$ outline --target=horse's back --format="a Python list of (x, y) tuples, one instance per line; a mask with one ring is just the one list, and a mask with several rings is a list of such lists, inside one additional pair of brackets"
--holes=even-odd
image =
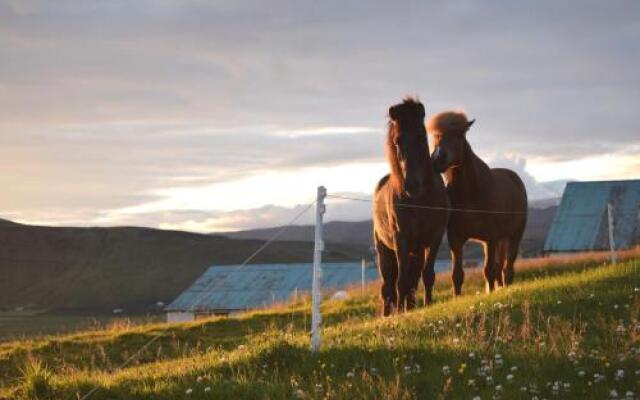
[(524, 183), (518, 174), (512, 170), (504, 168), (495, 168), (491, 170), (493, 179), (493, 193), (497, 196), (503, 197), (506, 203), (504, 207), (508, 208), (504, 211), (527, 211), (527, 195)]

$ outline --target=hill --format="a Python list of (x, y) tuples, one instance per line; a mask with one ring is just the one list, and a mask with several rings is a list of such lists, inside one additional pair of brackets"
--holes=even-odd
[(516, 285), (490, 294), (477, 294), (483, 285), (480, 273), (469, 273), (462, 298), (451, 299), (448, 275), (437, 275), (435, 304), (404, 315), (378, 318), (377, 285), (373, 285), (368, 292), (353, 291), (347, 301), (326, 301), (323, 305), (323, 345), (316, 355), (309, 350), (309, 300), (230, 318), (214, 318), (183, 324), (162, 324), (116, 327), (112, 329), (4, 343), (0, 348), (0, 399), (40, 399), (81, 398), (89, 392), (91, 399), (172, 399), (179, 398), (322, 399), (404, 399), (423, 398), (446, 399), (616, 398), (637, 399), (639, 357), (640, 278), (639, 251), (623, 253), (619, 265), (603, 265), (601, 254), (519, 262)]
[[(551, 200), (544, 203), (545, 207), (529, 207), (528, 221), (522, 244), (522, 253), (526, 256), (533, 256), (541, 254), (546, 236), (558, 208), (557, 205), (546, 206)], [(368, 246), (372, 246), (372, 220), (355, 222), (333, 221), (325, 223), (324, 232), (326, 240), (330, 242)], [(270, 228), (220, 233), (226, 236), (241, 239), (258, 239), (265, 240), (271, 237), (281, 229), (281, 227)], [(281, 236), (282, 240), (314, 241), (314, 226), (309, 225), (291, 227)], [(479, 245), (469, 244), (468, 257), (473, 258), (479, 258), (482, 253)], [(446, 238), (439, 251), (439, 258), (448, 258), (450, 254)]]
[[(0, 311), (14, 308), (41, 309), (60, 312), (89, 313), (111, 311), (114, 307), (133, 312), (147, 311), (159, 301), (167, 302), (172, 300), (211, 264), (239, 264), (262, 245), (264, 241), (252, 239), (239, 239), (183, 232), (131, 227), (101, 228), (67, 228), (23, 225), (0, 220)], [(257, 263), (280, 262), (307, 262), (312, 258), (313, 246), (310, 242), (275, 242), (251, 261)], [(327, 243), (326, 260), (357, 260), (369, 251), (366, 246)]]

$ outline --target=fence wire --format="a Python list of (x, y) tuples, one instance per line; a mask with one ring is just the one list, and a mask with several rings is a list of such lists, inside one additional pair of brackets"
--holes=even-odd
[[(245, 266), (250, 262), (260, 253), (276, 240), (288, 229), (316, 204), (316, 199), (308, 204), (285, 225), (274, 234), (240, 264), (237, 266), (240, 268)], [(167, 335), (167, 333), (161, 333), (153, 336), (133, 354), (129, 357), (121, 364), (110, 373), (118, 372), (140, 356), (141, 353), (153, 343), (162, 337)], [(87, 400), (96, 392), (100, 389), (100, 385), (96, 385), (84, 395), (81, 398), (79, 395), (70, 399), (71, 400), (79, 399), (80, 400)], [(188, 311), (193, 311), (198, 304), (204, 297), (207, 293), (209, 286), (207, 286), (191, 305)]]
[[(421, 205), (412, 204), (394, 203), (394, 207), (405, 208), (424, 209), (457, 212), (478, 213), (493, 214), (526, 214), (526, 212), (518, 211), (487, 210), (477, 209), (470, 209), (450, 207), (444, 207)], [(382, 204), (387, 204), (382, 202), (377, 202), (372, 199), (359, 198), (348, 196), (327, 194), (326, 197), (346, 200)]]

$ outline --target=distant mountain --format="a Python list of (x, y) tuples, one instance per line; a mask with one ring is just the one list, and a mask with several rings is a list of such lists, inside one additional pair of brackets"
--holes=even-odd
[[(231, 239), (223, 236), (131, 227), (99, 228), (71, 228), (22, 225), (0, 219), (0, 311), (19, 307), (54, 310), (70, 310), (92, 312), (123, 308), (127, 311), (145, 311), (158, 301), (169, 302), (188, 286), (210, 265), (239, 264), (265, 242), (258, 239)], [(313, 243), (298, 241), (279, 241), (272, 244), (254, 258), (251, 263), (265, 263), (308, 262), (312, 261)], [(355, 243), (339, 244), (327, 243), (324, 259), (333, 261), (356, 260), (368, 254), (368, 246)]]
[[(527, 256), (537, 255), (541, 253), (546, 235), (556, 213), (559, 200), (555, 199), (550, 199), (532, 203), (529, 208), (528, 222), (522, 245), (523, 254)], [(329, 243), (356, 244), (366, 246), (372, 246), (372, 220), (355, 222), (335, 221), (327, 222), (324, 226), (324, 233), (325, 241)], [(291, 226), (278, 237), (282, 240), (305, 241), (313, 242), (314, 238), (314, 226), (310, 225)], [(234, 232), (223, 232), (225, 236), (238, 239), (254, 239), (267, 240), (280, 231), (282, 227), (268, 228)], [(467, 254), (474, 259), (480, 255), (480, 247), (471, 243)], [(446, 240), (439, 253), (440, 258), (448, 257), (448, 248)]]

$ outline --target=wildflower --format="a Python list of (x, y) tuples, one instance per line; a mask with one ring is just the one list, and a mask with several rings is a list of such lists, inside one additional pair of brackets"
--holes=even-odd
[(475, 384), (475, 379), (470, 379), (467, 381), (467, 385), (470, 386), (474, 386)]
[(611, 389), (613, 390), (610, 390), (609, 395), (610, 398), (614, 399), (618, 398), (618, 394), (616, 390), (615, 389)]
[(512, 374), (508, 374), (506, 377), (507, 380), (510, 384), (514, 379), (514, 375)]
[(557, 302), (558, 305), (562, 304), (562, 302), (563, 301), (559, 300)]
[(487, 384), (489, 385), (493, 383), (493, 377), (490, 375), (485, 378)]
[(474, 396), (472, 400), (481, 400), (481, 397), (479, 396)]
[(442, 371), (444, 375), (449, 375), (450, 373), (450, 367), (446, 365), (442, 367)]
[(616, 303), (614, 306), (615, 307), (613, 308), (617, 310), (619, 307), (618, 303), (617, 305)]
[(522, 386), (520, 389), (520, 391), (525, 392), (529, 391), (527, 390), (529, 389), (525, 386)]
[(370, 371), (372, 374), (376, 374), (378, 373), (378, 369), (374, 367), (373, 366), (370, 370)]
[(568, 382), (565, 382), (563, 385), (564, 390), (567, 392), (570, 390), (571, 386), (572, 385)]
[(498, 392), (502, 391), (503, 388), (502, 385), (496, 385), (495, 388), (496, 391)]
[(300, 398), (304, 398), (305, 396), (305, 392), (303, 390), (299, 389), (298, 388), (295, 392), (295, 397)]
[(192, 394), (193, 390), (192, 388), (188, 388), (185, 392), (186, 395), (188, 395)]
[(211, 391), (211, 388), (207, 386), (207, 387), (204, 388), (204, 392), (207, 393)]
[(499, 358), (495, 360), (495, 365), (497, 368), (501, 368), (503, 364), (503, 360), (500, 358)]
[(616, 372), (615, 377), (616, 380), (620, 380), (624, 378), (624, 370), (620, 369), (619, 368)]
[(585, 372), (584, 370), (579, 370), (581, 371), (577, 371), (579, 372), (577, 373), (579, 377), (584, 377), (586, 373)]
[(627, 391), (625, 395), (626, 399), (631, 400), (634, 398), (634, 393), (631, 391)]
[(199, 384), (200, 383), (203, 381), (203, 377), (202, 376), (198, 376), (196, 380)]
[(512, 366), (510, 370), (512, 371), (510, 372), (514, 372), (518, 371), (518, 367), (516, 366)]
[(470, 352), (468, 356), (470, 359), (474, 359), (475, 358), (475, 354), (474, 352)]
[(626, 329), (622, 321), (620, 321), (620, 322), (616, 329), (616, 333), (619, 335), (623, 335), (626, 333)]
[(347, 372), (346, 377), (349, 378), (349, 379), (354, 377), (354, 373), (352, 371), (348, 371), (350, 372)]

